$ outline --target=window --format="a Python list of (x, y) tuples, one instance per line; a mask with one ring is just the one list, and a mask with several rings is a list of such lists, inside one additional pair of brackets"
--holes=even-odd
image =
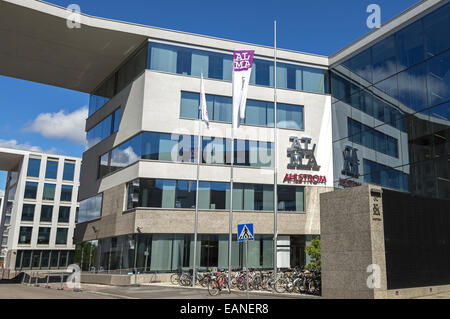
[(63, 201), (70, 202), (72, 199), (72, 191), (73, 187), (69, 185), (62, 185), (61, 188), (61, 193), (60, 200)]
[(41, 160), (40, 159), (30, 158), (29, 158), (27, 174), (28, 177), (34, 177), (38, 178), (39, 176)]
[(229, 183), (215, 182), (199, 181), (199, 209), (213, 209), (211, 210), (220, 209), (227, 209), (229, 206), (229, 195), (230, 185)]
[(78, 222), (80, 223), (88, 221), (102, 217), (101, 216), (102, 206), (102, 202), (103, 194), (99, 194), (95, 196), (87, 199), (80, 202)]
[(450, 47), (450, 38), (448, 35), (448, 30), (450, 30), (450, 3), (441, 8), (429, 14), (423, 18), (425, 47), (426, 53), (428, 57), (434, 56), (446, 50)]
[(35, 206), (34, 204), (23, 204), (22, 213), (22, 221), (33, 221), (34, 218)]
[(101, 178), (109, 173), (109, 166), (110, 152), (107, 153), (102, 155), (99, 160), (98, 178)]
[(66, 162), (64, 163), (63, 180), (72, 181), (74, 180), (74, 177), (75, 163), (70, 162)]
[(108, 116), (87, 132), (87, 138), (88, 148), (92, 147), (101, 141), (105, 139), (114, 133), (117, 132), (120, 124), (120, 108), (119, 108)]
[(67, 244), (67, 242), (68, 228), (57, 228), (57, 231), (55, 244), (59, 245), (63, 245)]
[(37, 244), (39, 244), (48, 245), (49, 243), (51, 228), (49, 227), (39, 227), (39, 230)]
[(24, 198), (29, 199), (36, 199), (37, 193), (38, 183), (32, 182), (26, 182), (26, 185), (24, 194)]
[(22, 227), (24, 226), (20, 227), (18, 244), (29, 244), (31, 243), (31, 239), (32, 231), (33, 227)]
[(60, 206), (59, 209), (58, 222), (61, 223), (68, 223), (70, 218), (70, 215), (71, 207), (65, 206)]
[(272, 185), (253, 184), (249, 184), (233, 183), (233, 209), (236, 210), (261, 211), (262, 210), (273, 210), (273, 201), (274, 197)]
[(408, 26), (401, 30), (396, 33), (397, 47), (397, 57), (398, 55), (397, 68), (399, 72), (410, 66), (420, 62), (424, 60), (423, 33), (423, 29), (422, 20), (418, 20), (418, 21)]
[(52, 221), (53, 207), (54, 206), (48, 205), (42, 205), (41, 210), (41, 214), (40, 221), (43, 222), (50, 222)]
[(396, 65), (395, 36), (393, 35), (372, 46), (373, 68), (373, 82), (375, 83), (385, 79), (396, 72)]
[(55, 192), (56, 185), (54, 184), (46, 184), (48, 183), (44, 184), (43, 199), (43, 200), (47, 200), (51, 201), (54, 200)]
[(278, 185), (278, 211), (284, 211), (303, 212), (305, 211), (304, 206), (304, 187), (296, 186), (282, 186)]
[[(242, 124), (262, 126), (273, 127), (274, 123), (274, 106), (273, 102), (269, 102), (247, 99), (246, 115)], [(304, 126), (303, 111), (304, 107), (300, 105), (294, 105), (279, 103), (277, 105), (277, 115), (278, 127), (296, 130), (303, 130)], [(231, 123), (232, 117), (232, 98), (228, 97), (206, 94), (208, 112), (210, 120), (220, 122)], [(184, 118), (199, 119), (199, 93), (186, 92), (182, 91), (181, 96), (180, 117)]]
[(57, 177), (58, 165), (58, 161), (49, 159), (48, 161), (47, 159), (46, 173), (45, 178), (50, 179), (56, 179)]
[(119, 107), (113, 114), (113, 129), (112, 133), (114, 133), (118, 131), (119, 129), (121, 114), (121, 110)]
[(195, 208), (196, 194), (196, 181), (192, 181), (178, 180), (177, 183), (176, 195), (175, 208)]
[(350, 142), (356, 143), (379, 152), (386, 154), (390, 156), (398, 158), (398, 140), (395, 138), (385, 134), (361, 123), (350, 118), (348, 118), (348, 138)]

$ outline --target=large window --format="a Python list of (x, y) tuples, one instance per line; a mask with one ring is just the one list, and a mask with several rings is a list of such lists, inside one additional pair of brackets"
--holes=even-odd
[(120, 108), (119, 108), (87, 132), (87, 144), (88, 148), (92, 147), (101, 141), (105, 139), (114, 133), (118, 131), (118, 129), (120, 122)]
[(60, 200), (63, 201), (70, 202), (72, 199), (72, 193), (73, 187), (69, 185), (62, 185), (61, 187), (61, 191)]
[(222, 182), (215, 182), (199, 181), (199, 209), (209, 209), (213, 210), (218, 209), (229, 209), (229, 204), (230, 184)]
[(350, 118), (348, 118), (348, 137), (349, 141), (359, 144), (377, 151), (388, 155), (392, 157), (399, 158), (398, 149), (398, 140), (395, 138), (385, 134)]
[(67, 244), (67, 242), (68, 228), (57, 228), (56, 239), (55, 244), (58, 245), (63, 245)]
[(174, 180), (150, 179), (140, 179), (140, 188), (139, 203), (133, 206), (145, 207), (166, 208), (195, 208), (196, 181)]
[(48, 205), (42, 205), (41, 210), (41, 214), (40, 221), (43, 222), (50, 222), (52, 221), (53, 207), (54, 206)]
[[(242, 123), (243, 124), (272, 127), (274, 126), (274, 106), (273, 102), (268, 102), (256, 100), (248, 99), (246, 109), (246, 116)], [(294, 105), (281, 103), (277, 103), (277, 127), (296, 130), (304, 130), (304, 107), (301, 105)], [(232, 117), (232, 98), (223, 96), (213, 95), (206, 94), (208, 112), (210, 120), (220, 122), (231, 123)], [(200, 115), (199, 112), (199, 93), (195, 93), (182, 91), (181, 95), (180, 116), (183, 118), (198, 119)]]
[(233, 210), (245, 210), (254, 211), (269, 210), (267, 211), (273, 210), (273, 202), (274, 198), (273, 189), (273, 185), (249, 184), (233, 183)]
[(75, 163), (71, 162), (66, 162), (64, 163), (63, 180), (69, 181), (73, 181), (74, 179)]
[(54, 184), (46, 184), (48, 183), (44, 184), (43, 199), (43, 200), (47, 200), (52, 201), (54, 200), (55, 194), (56, 185)]
[(300, 212), (305, 212), (304, 201), (304, 187), (298, 186), (278, 186), (278, 211)]
[(61, 206), (59, 207), (58, 222), (61, 223), (68, 223), (70, 218), (70, 214), (71, 208), (70, 206)]
[(28, 177), (34, 177), (38, 178), (39, 176), (41, 160), (40, 159), (30, 158), (29, 158), (27, 174)]
[(36, 199), (37, 193), (38, 183), (34, 182), (26, 182), (25, 190), (24, 194), (24, 198), (29, 199)]
[(47, 245), (49, 244), (51, 228), (49, 227), (39, 227), (39, 230), (37, 244), (43, 245)]
[[(124, 143), (118, 146), (111, 151), (100, 156), (98, 164), (98, 177), (101, 178), (107, 174), (132, 164), (141, 159), (146, 159), (177, 162), (188, 162), (192, 163), (196, 162), (197, 144), (198, 139), (194, 136), (151, 132), (143, 132)], [(241, 140), (235, 140), (235, 165), (261, 167), (271, 167), (273, 162), (272, 143), (268, 142)], [(202, 163), (228, 165), (231, 163), (231, 140), (217, 137), (202, 137)]]
[(103, 194), (99, 194), (95, 196), (87, 199), (80, 202), (78, 221), (80, 223), (88, 221), (102, 217), (101, 216), (102, 206), (102, 202)]
[(33, 221), (34, 218), (35, 206), (34, 204), (23, 204), (22, 213), (22, 221)]
[(49, 159), (47, 160), (46, 173), (45, 178), (50, 179), (55, 179), (57, 178), (58, 166), (58, 161), (53, 159)]
[(31, 242), (32, 231), (33, 227), (27, 227), (21, 226), (23, 227), (20, 227), (18, 244), (30, 244)]

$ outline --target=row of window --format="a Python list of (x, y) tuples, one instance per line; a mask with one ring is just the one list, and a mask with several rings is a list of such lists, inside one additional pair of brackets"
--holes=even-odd
[(87, 148), (91, 147), (118, 131), (120, 122), (120, 108), (117, 109), (94, 127), (87, 132)]
[[(36, 206), (35, 204), (23, 204), (22, 215), (22, 221), (33, 221), (35, 216)], [(40, 222), (51, 222), (53, 213), (53, 205), (42, 205), (41, 207)], [(59, 206), (58, 221), (60, 223), (68, 223), (70, 218), (70, 214), (71, 206)]]
[(101, 217), (102, 207), (103, 194), (101, 193), (97, 195), (87, 199), (80, 202), (80, 205), (76, 220), (77, 223), (81, 223), (87, 221), (93, 220)]
[(363, 146), (388, 155), (393, 157), (398, 158), (399, 154), (398, 147), (398, 140), (392, 137), (374, 129), (355, 120), (348, 118), (347, 124), (348, 126), (348, 141), (359, 144)]
[[(37, 199), (38, 182), (33, 182), (27, 181), (25, 186), (24, 199)], [(45, 183), (44, 186), (42, 198), (43, 200), (52, 201), (55, 199), (56, 184), (51, 184)], [(61, 185), (60, 201), (71, 202), (72, 200), (72, 196), (73, 186), (69, 185)]]
[(74, 260), (74, 250), (18, 250), (17, 252), (15, 268), (20, 269), (33, 268), (38, 269), (61, 268), (66, 269), (68, 265), (73, 264)]
[[(125, 167), (134, 163), (141, 159), (145, 159), (178, 162), (186, 162), (195, 163), (197, 160), (197, 137), (190, 135), (182, 135), (166, 133), (147, 132), (143, 132), (138, 135), (116, 147), (112, 151), (105, 154), (100, 157), (99, 162), (98, 177), (100, 178), (121, 168)], [(241, 140), (235, 140), (234, 147), (234, 165), (242, 166), (261, 167), (272, 167), (273, 158), (272, 151), (272, 143), (268, 142)], [(201, 137), (202, 146), (201, 163), (208, 164), (218, 164), (227, 165), (231, 164), (231, 139), (212, 137)]]
[[(254, 125), (272, 127), (274, 126), (274, 103), (248, 99), (246, 105), (246, 114), (242, 124)], [(293, 105), (281, 103), (277, 103), (277, 127), (296, 130), (304, 130), (304, 107), (301, 105)], [(232, 119), (232, 98), (230, 97), (206, 94), (206, 99), (209, 118), (212, 121), (231, 123)], [(199, 93), (186, 92), (182, 91), (181, 97), (180, 118), (200, 119), (199, 109), (200, 97)]]
[(374, 184), (393, 189), (405, 191), (409, 191), (409, 185), (408, 183), (409, 175), (385, 165), (366, 159), (363, 160), (364, 178), (364, 182), (368, 184)]
[[(151, 42), (145, 45), (111, 76), (90, 96), (89, 115), (94, 113), (146, 69), (193, 76), (203, 76), (207, 78), (232, 81), (232, 54), (225, 54)], [(282, 88), (324, 94), (329, 92), (328, 87), (327, 70), (284, 63), (277, 63), (277, 87)], [(250, 80), (250, 84), (274, 87), (274, 62), (254, 58), (254, 64)]]
[[(49, 158), (47, 161), (46, 166), (45, 179), (57, 179), (58, 165), (59, 164), (58, 159), (53, 159)], [(41, 159), (33, 158), (29, 158), (27, 174), (28, 177), (32, 177), (39, 178), (40, 173)], [(62, 179), (66, 181), (74, 181), (75, 162), (69, 162), (65, 161), (64, 164), (63, 175)]]
[[(197, 185), (196, 181), (186, 180), (152, 179), (141, 179), (128, 183), (128, 196), (127, 209), (139, 207), (168, 208), (195, 208), (196, 194)], [(274, 198), (273, 189), (273, 185), (233, 183), (233, 210), (260, 211), (272, 211)], [(222, 210), (229, 209), (230, 195), (230, 183), (224, 182), (199, 181), (198, 197), (199, 209), (212, 210)], [(304, 187), (300, 186), (286, 186), (278, 185), (278, 211), (304, 212)]]
[(331, 84), (333, 97), (340, 100), (365, 113), (399, 130), (404, 131), (406, 130), (406, 126), (404, 116), (398, 109), (387, 102), (379, 98), (374, 94), (365, 89), (363, 89), (331, 71)]
[(360, 53), (344, 62), (343, 65), (371, 83), (376, 83), (388, 77), (409, 67), (441, 53), (450, 47), (450, 39), (447, 34), (450, 29), (450, 3), (443, 7), (430, 13), (421, 19), (400, 30), (394, 34), (386, 38)]
[[(18, 244), (31, 244), (31, 239), (32, 235), (33, 227), (27, 226), (22, 226), (20, 227)], [(44, 245), (48, 245), (50, 240), (51, 227), (39, 227), (38, 233), (37, 244)], [(68, 228), (56, 228), (56, 237), (55, 244), (59, 245), (63, 245), (67, 244)]]

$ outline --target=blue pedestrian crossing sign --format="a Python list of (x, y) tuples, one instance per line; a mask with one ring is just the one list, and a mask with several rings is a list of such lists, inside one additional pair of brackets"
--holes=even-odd
[(238, 242), (244, 241), (247, 240), (254, 240), (254, 235), (253, 224), (239, 224), (237, 230), (238, 238)]

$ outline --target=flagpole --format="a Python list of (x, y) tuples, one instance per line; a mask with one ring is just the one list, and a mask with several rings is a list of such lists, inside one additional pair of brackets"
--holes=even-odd
[(275, 279), (274, 286), (277, 281), (277, 237), (278, 239), (277, 227), (278, 200), (277, 173), (277, 157), (278, 153), (277, 148), (277, 90), (277, 48), (276, 37), (277, 33), (276, 26), (276, 19), (274, 22), (274, 281)]
[[(193, 271), (193, 275), (192, 286), (195, 287), (196, 281), (196, 275), (197, 271), (196, 270), (197, 248), (198, 226), (198, 210), (199, 188), (199, 175), (201, 146), (201, 116), (199, 116), (198, 123), (198, 132), (197, 151), (196, 184), (196, 195), (194, 225), (194, 252)], [(200, 87), (203, 84), (201, 82)], [(199, 112), (201, 112), (200, 109), (199, 107)], [(202, 91), (202, 88), (199, 89)], [(202, 98), (200, 95), (200, 99)], [(200, 103), (201, 106), (201, 100)]]
[[(233, 174), (234, 152), (234, 125), (233, 121), (235, 120), (233, 114), (231, 124), (231, 157), (230, 162), (231, 160), (230, 171), (230, 193), (229, 216), (229, 241), (228, 264), (228, 282), (230, 286), (231, 284), (232, 252), (232, 234), (233, 212)], [(233, 73), (232, 85), (233, 89), (232, 95), (234, 98), (234, 71)]]

